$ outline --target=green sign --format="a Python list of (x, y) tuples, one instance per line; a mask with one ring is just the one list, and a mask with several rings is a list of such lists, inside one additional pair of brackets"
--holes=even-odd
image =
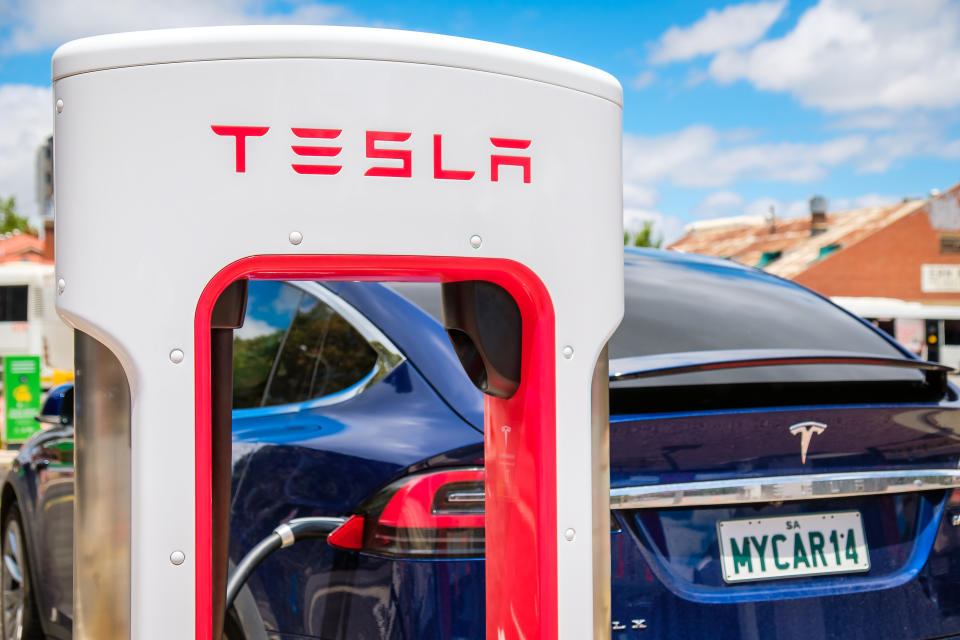
[(41, 396), (40, 375), (40, 356), (5, 356), (4, 361), (5, 434), (4, 443), (22, 442), (39, 429), (40, 425), (34, 418), (39, 413)]

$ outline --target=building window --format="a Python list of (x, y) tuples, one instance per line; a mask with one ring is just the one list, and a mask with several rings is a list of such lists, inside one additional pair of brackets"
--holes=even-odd
[(781, 257), (783, 251), (771, 251), (767, 252), (763, 252), (762, 256), (756, 265), (757, 268), (763, 268)]
[(0, 286), (0, 322), (26, 322), (28, 319), (28, 285), (15, 285), (13, 286)]
[(869, 322), (886, 333), (891, 337), (895, 337), (895, 324), (893, 319), (887, 318), (866, 318)]
[(820, 247), (817, 260), (820, 260), (828, 256), (842, 247), (842, 244), (831, 244)]
[(960, 254), (960, 235), (940, 235), (940, 254)]
[(954, 346), (960, 345), (960, 320), (944, 320), (943, 329), (943, 344)]

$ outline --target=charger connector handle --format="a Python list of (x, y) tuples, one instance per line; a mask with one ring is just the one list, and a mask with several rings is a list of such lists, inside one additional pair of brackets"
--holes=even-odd
[(255, 569), (270, 555), (277, 550), (290, 546), (299, 540), (323, 538), (347, 521), (344, 517), (306, 517), (293, 519), (279, 525), (248, 552), (238, 564), (228, 582), (226, 592), (226, 610), (229, 610), (240, 591)]

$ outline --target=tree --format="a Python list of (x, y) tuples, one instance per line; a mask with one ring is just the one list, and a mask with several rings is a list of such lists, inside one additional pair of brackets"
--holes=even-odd
[(641, 226), (638, 230), (632, 232), (624, 230), (624, 246), (660, 248), (663, 239), (661, 235), (654, 236), (652, 231), (653, 227), (653, 222), (649, 220), (645, 220), (641, 222)]
[(17, 230), (37, 236), (37, 231), (29, 225), (28, 218), (17, 214), (15, 197), (11, 196), (7, 198), (0, 197), (0, 233), (11, 232)]

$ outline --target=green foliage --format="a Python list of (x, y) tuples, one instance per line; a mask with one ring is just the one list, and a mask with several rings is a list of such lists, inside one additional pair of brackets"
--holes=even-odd
[(285, 332), (281, 329), (272, 333), (248, 339), (234, 337), (233, 372), (234, 382), (233, 389), (233, 408), (259, 407), (273, 361), (276, 355)]
[[(304, 294), (309, 300), (298, 307), (289, 328), (279, 328), (267, 334), (250, 338), (234, 337), (234, 363), (233, 408), (245, 408), (301, 402), (340, 391), (354, 384), (369, 373), (377, 361), (377, 354), (350, 324), (326, 305)], [(264, 398), (264, 392), (273, 367), (270, 388)]]
[(27, 217), (16, 214), (16, 204), (15, 197), (12, 196), (5, 199), (0, 196), (0, 233), (12, 232), (16, 230), (33, 235), (37, 235), (37, 231), (29, 225)]
[(376, 354), (367, 344), (360, 334), (329, 307), (309, 296), (305, 296), (305, 300), (300, 306), (291, 324), (286, 340), (277, 360), (275, 375), (268, 391), (267, 405), (273, 405), (304, 401), (340, 391), (355, 383), (371, 371), (377, 359)]
[(643, 247), (659, 248), (663, 240), (661, 235), (654, 236), (652, 232), (653, 222), (648, 220), (642, 222), (640, 229), (633, 232), (624, 230), (624, 246)]

